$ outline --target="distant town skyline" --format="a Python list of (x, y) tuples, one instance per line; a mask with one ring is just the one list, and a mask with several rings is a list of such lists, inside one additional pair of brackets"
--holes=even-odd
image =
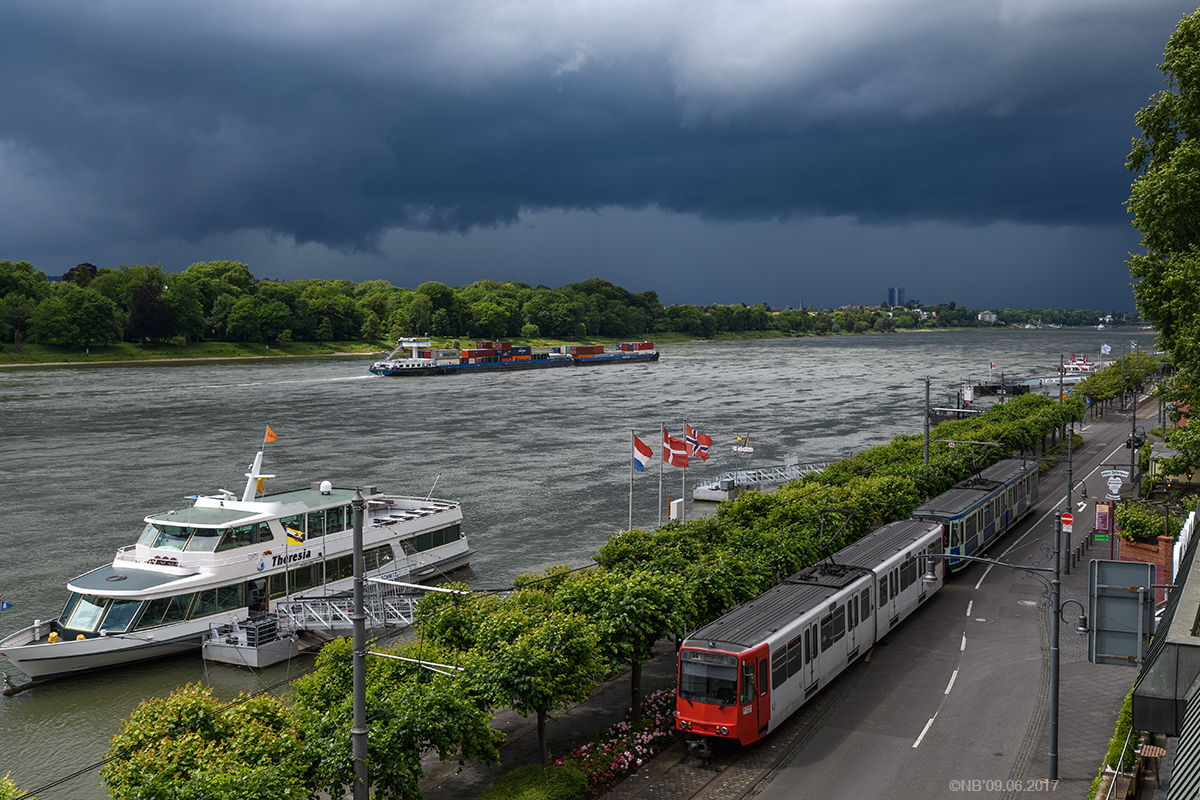
[(1140, 245), (1123, 206), (1132, 177), (1124, 167), (1139, 108), (1165, 84), (1155, 65), (1188, 3), (1136, 0), (944, 4), (926, 0), (827, 4), (804, 0), (740, 6), (711, 2), (460, 3), (407, 6), (359, 0), (333, 5), (300, 0), (284, 9), (258, 1), (165, 4), (129, 0), (79, 7), (15, 0), (0, 7), (0, 204), (0, 259), (27, 260), (52, 275), (85, 261), (101, 267), (158, 263), (175, 272), (196, 261), (237, 260), (270, 278), (341, 277), (413, 286), (432, 279), (456, 286), (483, 279), (555, 286), (599, 276), (634, 291), (657, 290), (665, 303), (879, 304), (878, 287), (901, 286), (924, 302), (987, 307), (1070, 307), (1133, 310), (1126, 256)]

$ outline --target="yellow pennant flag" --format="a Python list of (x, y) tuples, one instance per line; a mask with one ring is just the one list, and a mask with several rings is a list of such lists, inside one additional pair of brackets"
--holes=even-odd
[(264, 439), (264, 443), (277, 441), (277, 436), (271, 427), (268, 425), (266, 430), (266, 434)]

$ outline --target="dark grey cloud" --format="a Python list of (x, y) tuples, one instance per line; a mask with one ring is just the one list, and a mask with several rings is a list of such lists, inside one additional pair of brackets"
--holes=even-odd
[[(1131, 178), (1121, 163), (1136, 130), (1131, 116), (1162, 83), (1156, 69), (1166, 38), (1188, 6), (1141, 0), (999, 0), (972, 4), (919, 0), (716, 2), (443, 3), (399, 8), (386, 2), (40, 3), (16, 1), (0, 7), (0, 203), (0, 234), (16, 251), (61, 252), (62, 243), (102, 249), (252, 235), (271, 246), (320, 245), (376, 266), (404, 263), (381, 247), (396, 232), (451, 232), (499, 242), (494, 232), (548, 211), (662, 210), (722, 224), (844, 219), (892, 230), (942, 223), (969, 229), (998, 224), (1128, 233), (1123, 207)], [(686, 266), (665, 264), (664, 278)]]

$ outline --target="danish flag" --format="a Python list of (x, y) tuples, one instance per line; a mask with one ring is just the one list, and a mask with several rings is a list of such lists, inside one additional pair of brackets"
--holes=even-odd
[(670, 437), (665, 428), (663, 430), (663, 460), (669, 463), (673, 466), (686, 468), (688, 464), (687, 446), (683, 440)]

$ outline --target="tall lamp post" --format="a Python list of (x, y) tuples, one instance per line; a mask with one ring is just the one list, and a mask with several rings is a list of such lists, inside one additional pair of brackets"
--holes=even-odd
[[(1019, 565), (992, 559), (954, 554), (927, 554), (924, 558), (928, 559), (922, 581), (935, 582), (937, 577), (933, 570), (934, 559), (959, 559), (984, 563), (1027, 573), (1041, 581), (1049, 592), (1052, 612), (1051, 627), (1050, 689), (1048, 771), (1048, 780), (1059, 781), (1058, 758), (1059, 718), (1060, 622), (1064, 607), (1072, 603), (1079, 606), (1080, 612), (1077, 632), (1084, 634), (1088, 632), (1086, 610), (1081, 602), (1073, 599), (1061, 600), (1060, 558), (1061, 516), (1056, 514), (1053, 556), (1053, 567), (1034, 565)], [(1042, 573), (1051, 573), (1049, 580)]]

